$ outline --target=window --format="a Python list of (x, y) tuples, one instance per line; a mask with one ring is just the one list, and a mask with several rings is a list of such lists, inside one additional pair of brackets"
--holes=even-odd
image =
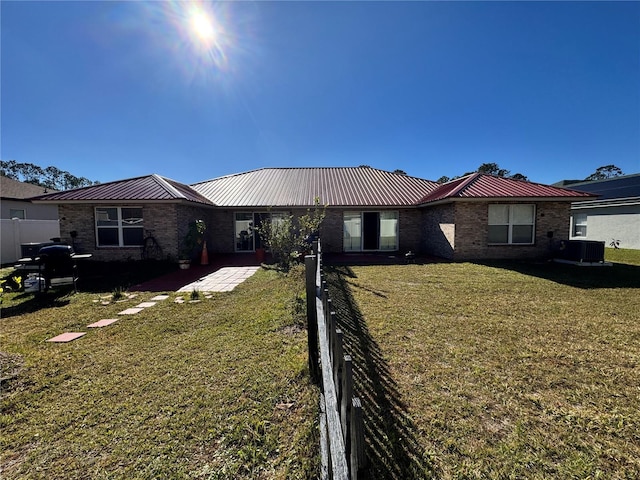
[(394, 251), (398, 249), (398, 211), (386, 211), (378, 212), (374, 211), (356, 212), (351, 211), (343, 213), (343, 248), (345, 252), (366, 251)]
[(397, 245), (398, 217), (398, 212), (380, 212), (380, 250), (397, 250)]
[(253, 213), (235, 213), (235, 233), (236, 251), (254, 251), (254, 230)]
[(9, 218), (12, 219), (16, 218), (22, 220), (26, 219), (26, 213), (24, 209), (10, 209), (10, 213)]
[(250, 251), (254, 251), (255, 249), (262, 248), (262, 240), (258, 231), (263, 221), (271, 221), (278, 226), (283, 223), (287, 217), (288, 213), (282, 212), (264, 213), (240, 212), (236, 212), (234, 224), (235, 226), (235, 250), (239, 252)]
[(361, 218), (359, 212), (345, 212), (343, 219), (343, 247), (345, 252), (354, 251), (361, 251)]
[(137, 247), (143, 244), (144, 231), (143, 210), (141, 207), (100, 207), (95, 209), (96, 226), (97, 246), (102, 247), (106, 246), (121, 247)]
[(586, 237), (587, 233), (587, 214), (579, 213), (573, 214), (573, 236), (578, 237)]
[(535, 219), (535, 205), (513, 204), (496, 204), (489, 205), (488, 218), (488, 244), (534, 244)]

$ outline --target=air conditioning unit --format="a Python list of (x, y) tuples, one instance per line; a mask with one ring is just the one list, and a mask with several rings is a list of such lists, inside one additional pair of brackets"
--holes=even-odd
[(605, 242), (584, 240), (567, 240), (569, 241), (564, 241), (559, 253), (559, 258), (566, 260), (584, 263), (593, 263), (604, 262), (604, 256)]

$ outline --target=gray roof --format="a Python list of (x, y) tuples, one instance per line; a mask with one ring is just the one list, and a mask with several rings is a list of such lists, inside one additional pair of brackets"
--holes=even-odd
[(632, 174), (601, 180), (576, 183), (570, 185), (571, 189), (595, 194), (600, 196), (597, 200), (605, 200), (627, 198), (640, 197), (640, 174)]
[(179, 202), (183, 201), (211, 205), (211, 202), (187, 185), (154, 174), (146, 176), (95, 185), (41, 196), (33, 200), (60, 203), (113, 202), (135, 201), (156, 202)]
[(44, 187), (28, 183), (22, 182), (0, 175), (0, 195), (2, 198), (16, 200), (23, 200), (42, 195), (48, 192), (55, 192), (55, 190), (48, 190)]
[(223, 177), (195, 184), (191, 186), (216, 205), (228, 207), (272, 207), (313, 206), (316, 197), (324, 204), (332, 206), (374, 206), (378, 207), (393, 206), (414, 206), (424, 197), (440, 186), (436, 182), (367, 167), (327, 167), (325, 168), (266, 168)]

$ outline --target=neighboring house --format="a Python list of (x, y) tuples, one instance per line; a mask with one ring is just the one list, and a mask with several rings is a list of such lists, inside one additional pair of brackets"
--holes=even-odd
[(102, 184), (38, 197), (37, 202), (59, 204), (63, 238), (71, 231), (77, 232), (77, 242), (98, 260), (120, 260), (140, 258), (140, 245), (147, 234), (152, 233), (165, 253), (176, 259), (189, 222), (201, 218), (208, 224), (207, 243), (211, 253), (251, 252), (260, 247), (260, 239), (255, 227), (268, 218), (290, 213), (297, 216), (312, 208), (317, 197), (327, 208), (321, 234), (325, 250), (331, 252), (415, 252), (435, 255), (454, 260), (499, 258), (537, 258), (549, 255), (552, 241), (568, 238), (567, 220), (571, 202), (592, 195), (571, 190), (477, 173), (443, 184), (409, 176), (366, 167), (341, 167), (337, 168), (265, 168), (197, 183), (189, 186), (155, 175)]
[(575, 239), (604, 241), (607, 246), (611, 246), (611, 242), (619, 241), (619, 248), (640, 249), (640, 174), (633, 174), (602, 180), (574, 183), (570, 183), (570, 188), (580, 191), (598, 195), (598, 199), (587, 199), (573, 203), (571, 207), (570, 238)]
[(16, 261), (21, 255), (21, 244), (46, 242), (52, 238), (60, 236), (57, 204), (34, 204), (28, 199), (48, 193), (44, 187), (17, 181), (0, 175), (0, 221), (1, 225), (0, 254), (0, 263), (4, 265)]
[(43, 187), (19, 181), (0, 175), (0, 219), (7, 219), (17, 218), (23, 220), (27, 219), (48, 220), (58, 220), (58, 210), (56, 205), (33, 204), (29, 199), (32, 197), (40, 196), (55, 191), (49, 190)]

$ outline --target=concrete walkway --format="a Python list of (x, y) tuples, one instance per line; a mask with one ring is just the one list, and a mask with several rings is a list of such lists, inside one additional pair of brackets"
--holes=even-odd
[(130, 292), (175, 292), (187, 285), (198, 282), (199, 280), (212, 274), (226, 267), (254, 267), (258, 268), (260, 264), (256, 259), (255, 253), (247, 254), (237, 253), (239, 254), (217, 255), (212, 258), (210, 265), (193, 265), (187, 270), (177, 270), (129, 288)]
[(253, 275), (261, 267), (253, 266), (247, 267), (223, 267), (216, 271), (178, 289), (178, 292), (191, 292), (195, 290), (202, 292), (225, 292), (233, 290), (237, 286)]

